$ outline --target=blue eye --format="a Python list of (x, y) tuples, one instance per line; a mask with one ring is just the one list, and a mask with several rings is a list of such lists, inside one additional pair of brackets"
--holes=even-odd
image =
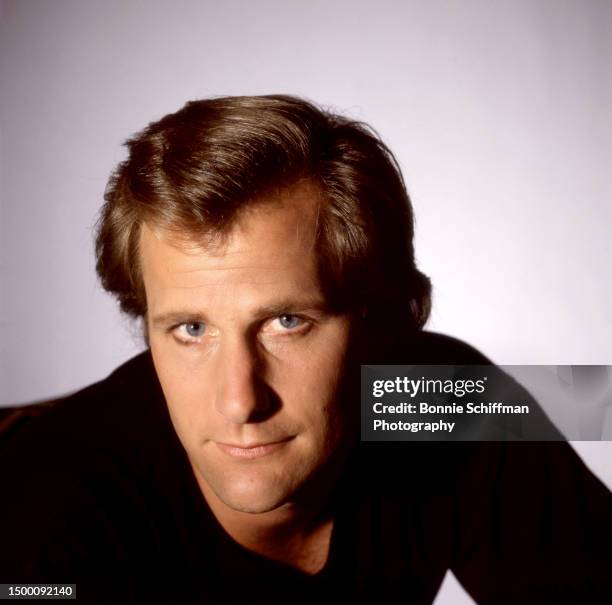
[(300, 325), (301, 319), (294, 315), (288, 314), (284, 314), (279, 316), (279, 321), (282, 326), (286, 329), (292, 329)]
[(185, 331), (190, 337), (197, 338), (201, 337), (204, 333), (206, 329), (205, 323), (201, 322), (192, 322), (184, 324)]

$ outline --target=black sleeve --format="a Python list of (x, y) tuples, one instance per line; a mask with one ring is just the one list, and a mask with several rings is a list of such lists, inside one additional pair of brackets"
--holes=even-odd
[[(479, 604), (528, 603), (572, 603), (581, 604), (612, 603), (612, 493), (589, 470), (567, 442), (554, 440), (562, 438), (525, 390), (518, 399), (530, 399), (532, 410), (540, 414), (540, 432), (545, 442), (508, 441), (446, 444), (444, 451), (453, 458), (446, 460), (446, 467), (454, 469), (453, 494), (453, 541), (451, 569), (465, 588)], [(491, 364), (490, 360), (465, 342), (439, 334), (423, 332), (415, 342), (413, 353), (414, 363), (481, 365)]]
[(586, 467), (568, 443), (559, 442), (526, 443), (522, 442), (495, 443), (463, 444), (469, 454), (462, 479), (458, 484), (455, 507), (456, 518), (452, 570), (461, 583), (479, 604), (522, 603), (612, 603), (612, 494)]
[(137, 487), (122, 479), (121, 462), (116, 462), (119, 468), (113, 469), (114, 461), (103, 453), (99, 455), (80, 441), (73, 443), (68, 434), (43, 417), (33, 419), (7, 437), (0, 448), (0, 480), (3, 486), (0, 501), (0, 583), (75, 584), (78, 602), (95, 604), (156, 602), (157, 598), (164, 602), (158, 580), (164, 577), (143, 559), (142, 567), (127, 536), (146, 553), (150, 551), (141, 539), (142, 525), (138, 512), (147, 509), (136, 493)]

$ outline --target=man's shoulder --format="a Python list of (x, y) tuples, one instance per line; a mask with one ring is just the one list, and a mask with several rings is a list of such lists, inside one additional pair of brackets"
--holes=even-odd
[[(55, 430), (66, 421), (68, 425), (78, 422), (82, 429), (93, 423), (98, 423), (111, 413), (122, 407), (124, 402), (129, 401), (136, 405), (144, 398), (149, 398), (155, 389), (155, 376), (149, 351), (145, 351), (125, 362), (104, 379), (66, 395), (38, 402), (2, 409), (0, 419), (0, 439), (2, 444), (6, 444), (32, 431), (38, 431), (51, 424)], [(129, 408), (123, 407), (123, 412), (129, 412)]]
[(44, 402), (13, 409), (5, 415), (0, 430), (0, 472), (1, 476), (16, 475), (20, 482), (26, 476), (76, 476), (82, 472), (94, 472), (95, 464), (104, 460), (124, 458), (137, 460), (147, 444), (168, 428), (164, 416), (166, 412), (149, 353), (145, 352), (126, 362), (104, 379), (67, 396)]
[(23, 574), (46, 581), (60, 573), (86, 571), (94, 573), (99, 563), (125, 565), (128, 551), (145, 553), (153, 548), (151, 543), (171, 507), (167, 503), (168, 495), (184, 475), (184, 466), (149, 354), (143, 353), (124, 364), (103, 380), (68, 396), (52, 402), (40, 413), (33, 412), (6, 436), (0, 449), (0, 481), (9, 488), (3, 494), (0, 518), (0, 533), (12, 554), (8, 562), (3, 557), (9, 550), (0, 553), (0, 575), (12, 572), (10, 578), (21, 578)]

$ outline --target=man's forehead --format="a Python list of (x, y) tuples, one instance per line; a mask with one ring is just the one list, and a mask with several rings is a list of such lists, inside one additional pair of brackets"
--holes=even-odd
[(319, 284), (315, 250), (317, 219), (316, 205), (303, 189), (295, 197), (273, 200), (268, 204), (262, 204), (243, 213), (227, 233), (217, 237), (196, 238), (192, 237), (182, 238), (149, 224), (144, 224), (141, 231), (140, 252), (143, 276), (148, 294), (152, 294), (152, 290), (191, 289), (214, 286), (229, 287), (242, 284), (261, 286), (284, 285), (283, 290), (307, 290), (312, 293), (319, 290)]

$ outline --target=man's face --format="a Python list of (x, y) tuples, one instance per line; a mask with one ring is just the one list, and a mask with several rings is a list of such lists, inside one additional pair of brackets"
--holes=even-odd
[(300, 187), (282, 199), (244, 213), (223, 243), (205, 248), (173, 243), (145, 225), (141, 237), (141, 260), (148, 307), (147, 318), (152, 355), (174, 425), (205, 495), (210, 489), (224, 505), (242, 512), (266, 512), (293, 501), (299, 488), (310, 485), (309, 479), (325, 477), (325, 469), (333, 467), (347, 440), (353, 414), (339, 395), (349, 346), (352, 324), (350, 316), (333, 314), (327, 308), (318, 281), (314, 250), (315, 215), (312, 188)]

